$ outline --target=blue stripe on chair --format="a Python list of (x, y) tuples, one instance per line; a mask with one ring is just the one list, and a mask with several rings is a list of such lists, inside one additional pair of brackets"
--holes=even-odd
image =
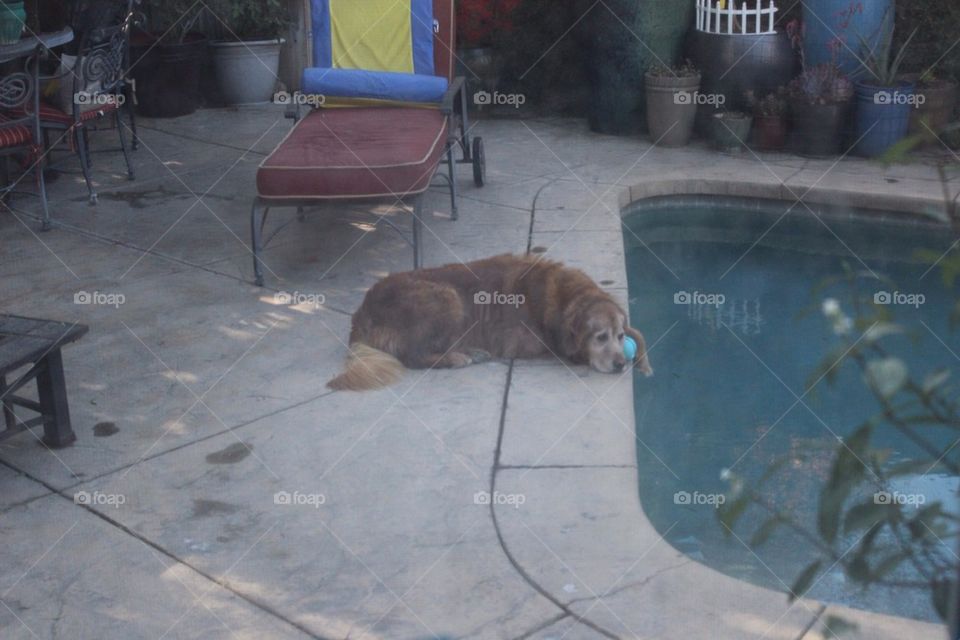
[(413, 50), (414, 73), (418, 74), (435, 75), (434, 59), (433, 0), (411, 0), (411, 27)]
[(311, 6), (313, 38), (313, 66), (318, 67), (332, 67), (331, 21), (329, 11), (329, 0), (311, 0)]
[(308, 68), (303, 71), (301, 91), (312, 94), (320, 94), (330, 97), (375, 99), (405, 102), (440, 103), (448, 85), (447, 79), (439, 76), (350, 69)]

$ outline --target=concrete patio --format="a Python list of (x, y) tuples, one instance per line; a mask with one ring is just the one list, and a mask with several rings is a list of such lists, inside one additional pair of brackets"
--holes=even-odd
[[(859, 622), (859, 638), (942, 638), (935, 625), (798, 601), (715, 572), (668, 546), (645, 517), (638, 498), (631, 376), (607, 376), (552, 360), (485, 364), (454, 371), (410, 372), (397, 387), (365, 394), (332, 393), (323, 385), (342, 366), (351, 315), (372, 283), (389, 272), (410, 269), (411, 250), (391, 229), (372, 226), (371, 206), (319, 206), (278, 234), (265, 253), (267, 288), (253, 287), (248, 224), (257, 164), (291, 127), (278, 106), (204, 111), (176, 120), (142, 120), (136, 182), (127, 182), (119, 153), (97, 153), (93, 169), (100, 205), (89, 207), (80, 176), (65, 173), (49, 188), (54, 231), (40, 233), (35, 198), (17, 198), (15, 214), (0, 212), (0, 307), (4, 312), (88, 324), (91, 333), (64, 351), (76, 445), (51, 452), (27, 433), (0, 444), (0, 638), (509, 638), (820, 639), (819, 618), (839, 612)], [(439, 189), (429, 197), (425, 261), (428, 266), (529, 249), (583, 269), (625, 302), (627, 297), (620, 208), (632, 199), (681, 192), (831, 200), (942, 215), (943, 190), (931, 162), (885, 167), (859, 160), (811, 161), (784, 154), (721, 156), (698, 146), (674, 150), (651, 148), (645, 140), (593, 135), (577, 120), (483, 120), (475, 128), (487, 142), (488, 186), (476, 190), (461, 167), (461, 219), (449, 221), (447, 195)], [(123, 304), (75, 304), (77, 292), (111, 294)], [(651, 344), (670, 339), (665, 327), (641, 327)], [(114, 134), (93, 134), (95, 148), (114, 143)], [(273, 225), (296, 216), (293, 210), (277, 210)]]

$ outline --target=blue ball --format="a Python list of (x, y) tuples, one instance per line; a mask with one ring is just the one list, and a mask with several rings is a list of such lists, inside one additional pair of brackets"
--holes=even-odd
[(633, 361), (637, 354), (637, 344), (635, 340), (629, 336), (624, 337), (624, 344), (623, 349), (624, 355), (628, 361)]

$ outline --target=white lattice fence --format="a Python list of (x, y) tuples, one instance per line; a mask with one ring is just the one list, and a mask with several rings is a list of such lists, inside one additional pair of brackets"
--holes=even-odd
[(771, 34), (775, 32), (775, 21), (778, 10), (773, 0), (706, 0), (697, 0), (696, 27), (699, 31), (716, 34), (739, 35)]

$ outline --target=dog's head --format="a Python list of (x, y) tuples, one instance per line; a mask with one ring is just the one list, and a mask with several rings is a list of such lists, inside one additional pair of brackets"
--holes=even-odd
[(627, 334), (637, 342), (637, 353), (633, 362), (644, 375), (649, 376), (653, 374), (647, 355), (646, 345), (642, 334), (627, 325), (625, 314), (614, 301), (606, 299), (594, 299), (573, 305), (566, 315), (564, 328), (565, 332), (564, 347), (567, 357), (575, 362), (588, 364), (597, 371), (604, 373), (614, 373), (623, 371), (629, 363), (624, 354), (624, 342)]

